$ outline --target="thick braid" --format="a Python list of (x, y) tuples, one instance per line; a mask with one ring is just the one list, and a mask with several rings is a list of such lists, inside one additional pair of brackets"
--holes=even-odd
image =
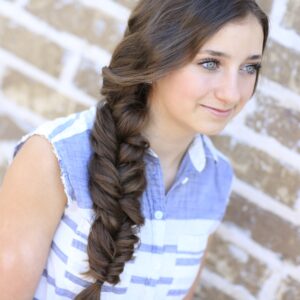
[(146, 186), (143, 157), (148, 144), (140, 133), (146, 117), (146, 103), (137, 98), (137, 94), (129, 87), (120, 101), (108, 101), (103, 105), (98, 105), (96, 118), (91, 135), (91, 144), (94, 152), (89, 165), (90, 180), (89, 185), (95, 216), (89, 236), (87, 249), (90, 269), (87, 273), (97, 281), (80, 293), (75, 299), (98, 299), (102, 284), (106, 281), (112, 284), (120, 282), (120, 274), (123, 270), (125, 263), (133, 257), (134, 247), (138, 240), (136, 233), (137, 226), (143, 225), (144, 221), (141, 211), (140, 198)]
[(128, 25), (122, 40), (113, 53), (109, 67), (103, 69), (103, 84), (101, 92), (105, 99), (104, 107), (98, 106), (95, 123), (91, 135), (91, 142), (93, 153), (89, 166), (89, 172), (90, 176), (89, 185), (95, 215), (89, 236), (87, 249), (90, 270), (86, 273), (94, 278), (95, 282), (81, 292), (75, 299), (99, 300), (101, 288), (104, 282), (115, 284), (119, 282), (125, 263), (133, 257), (135, 245), (138, 241), (137, 230), (144, 222), (141, 210), (140, 199), (146, 185), (143, 156), (148, 146), (147, 141), (140, 135), (146, 122), (148, 105), (147, 100), (155, 88), (156, 81), (176, 69), (191, 61), (199, 51), (204, 42), (228, 22), (246, 17), (249, 13), (255, 15), (261, 23), (264, 33), (264, 49), (268, 33), (268, 19), (253, 0), (224, 0), (227, 5), (220, 6), (218, 0), (205, 1), (195, 0), (144, 0), (139, 2), (129, 18)]

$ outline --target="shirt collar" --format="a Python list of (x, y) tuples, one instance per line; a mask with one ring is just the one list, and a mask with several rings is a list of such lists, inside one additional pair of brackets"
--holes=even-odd
[(202, 135), (203, 142), (213, 158), (215, 162), (218, 162), (219, 160), (220, 153), (215, 147), (209, 137), (208, 137), (204, 135)]
[(152, 156), (153, 157), (158, 158), (158, 156), (155, 152), (150, 146), (147, 150), (148, 154)]
[(192, 163), (195, 169), (199, 172), (200, 172), (204, 169), (206, 161), (206, 158), (204, 146), (202, 138), (200, 134), (197, 134), (194, 139), (190, 145), (188, 151), (189, 156)]
[[(216, 150), (209, 138), (200, 134), (197, 134), (194, 139), (190, 145), (188, 149), (188, 154), (191, 161), (195, 169), (199, 172), (200, 172), (204, 169), (206, 162), (206, 157), (212, 156), (216, 163), (218, 160), (218, 155)], [(153, 149), (149, 148), (148, 147), (147, 153), (151, 156), (157, 159), (159, 157), (158, 156)], [(205, 153), (208, 152), (210, 153)]]

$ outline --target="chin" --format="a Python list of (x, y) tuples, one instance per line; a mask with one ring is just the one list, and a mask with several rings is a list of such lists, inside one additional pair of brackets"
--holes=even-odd
[(205, 133), (205, 135), (210, 136), (215, 136), (219, 134), (221, 132), (215, 132), (213, 133)]
[(205, 131), (199, 132), (201, 133), (208, 136), (213, 136), (217, 135), (223, 131), (225, 127), (225, 126), (221, 128), (219, 128), (209, 129)]

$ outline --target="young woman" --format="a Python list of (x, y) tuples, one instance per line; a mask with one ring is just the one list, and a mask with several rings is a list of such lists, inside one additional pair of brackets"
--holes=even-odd
[(268, 33), (268, 19), (253, 0), (142, 0), (130, 16), (124, 37), (114, 52), (109, 66), (104, 68), (102, 93), (104, 100), (95, 108), (47, 123), (22, 139), (16, 148), (15, 157), (6, 175), (0, 194), (0, 283), (1, 299), (133, 299), (191, 299), (198, 279), (208, 239), (224, 215), (232, 181), (232, 171), (227, 159), (214, 148), (207, 136), (219, 133), (233, 117), (237, 115), (254, 93)]

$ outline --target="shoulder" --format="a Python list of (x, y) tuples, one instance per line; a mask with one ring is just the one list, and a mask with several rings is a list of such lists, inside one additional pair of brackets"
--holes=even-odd
[(96, 110), (95, 107), (91, 107), (90, 109), (69, 115), (69, 116), (58, 118), (44, 123), (35, 130), (26, 135), (20, 140), (15, 149), (15, 154), (31, 136), (36, 135), (44, 136), (48, 140), (53, 143), (62, 140), (71, 138), (71, 137), (86, 131), (89, 131), (92, 127), (94, 122)]
[[(60, 178), (60, 173), (57, 160), (53, 153), (51, 145), (44, 138), (37, 136), (33, 136), (26, 142), (13, 161), (7, 171), (0, 191), (1, 211), (1, 219), (11, 223), (11, 227), (13, 231), (24, 235), (33, 237), (33, 233), (39, 234), (42, 233), (50, 239), (63, 213), (66, 202), (66, 198)], [(8, 219), (11, 215), (15, 216), (13, 220)]]
[[(12, 186), (13, 183), (14, 187), (13, 193), (16, 195), (21, 191), (27, 191), (32, 199), (42, 199), (38, 197), (43, 195), (43, 199), (47, 198), (49, 194), (55, 196), (55, 199), (50, 202), (54, 203), (56, 199), (60, 199), (61, 202), (65, 203), (65, 197), (61, 187), (60, 176), (60, 172), (57, 159), (53, 152), (53, 149), (50, 143), (44, 138), (40, 136), (34, 135), (29, 138), (24, 144), (22, 148), (16, 155), (7, 172), (7, 179)], [(19, 185), (19, 189), (15, 188)], [(5, 180), (4, 185), (5, 187)]]
[(60, 177), (60, 172), (56, 158), (48, 141), (40, 136), (32, 136), (24, 145), (17, 154), (7, 171), (0, 190), (0, 229), (0, 238), (2, 242), (0, 247), (1, 257), (8, 257), (3, 265), (0, 258), (0, 270), (5, 269), (6, 277), (5, 282), (9, 283), (15, 276), (16, 272), (19, 274), (21, 279), (17, 285), (13, 285), (11, 291), (9, 286), (0, 285), (4, 292), (13, 295), (19, 295), (24, 292), (28, 299), (32, 296), (41, 274), (46, 261), (53, 236), (63, 214), (67, 200), (65, 195), (64, 190)]
[[(90, 132), (94, 122), (96, 109), (92, 106), (90, 109), (64, 117), (49, 121), (43, 124), (33, 131), (23, 137), (16, 145), (13, 157), (17, 155), (24, 146), (29, 147), (31, 146), (26, 144), (33, 139), (30, 144), (34, 143), (47, 144), (43, 146), (48, 146), (60, 172), (60, 178), (63, 184), (65, 193), (67, 198), (67, 203), (69, 204), (75, 199), (74, 192), (75, 194), (74, 187), (79, 184), (84, 184), (87, 179), (86, 168), (91, 152), (90, 142), (89, 140)], [(39, 147), (34, 151), (38, 152), (43, 145), (39, 145)], [(40, 156), (43, 157), (43, 152), (41, 151)]]

